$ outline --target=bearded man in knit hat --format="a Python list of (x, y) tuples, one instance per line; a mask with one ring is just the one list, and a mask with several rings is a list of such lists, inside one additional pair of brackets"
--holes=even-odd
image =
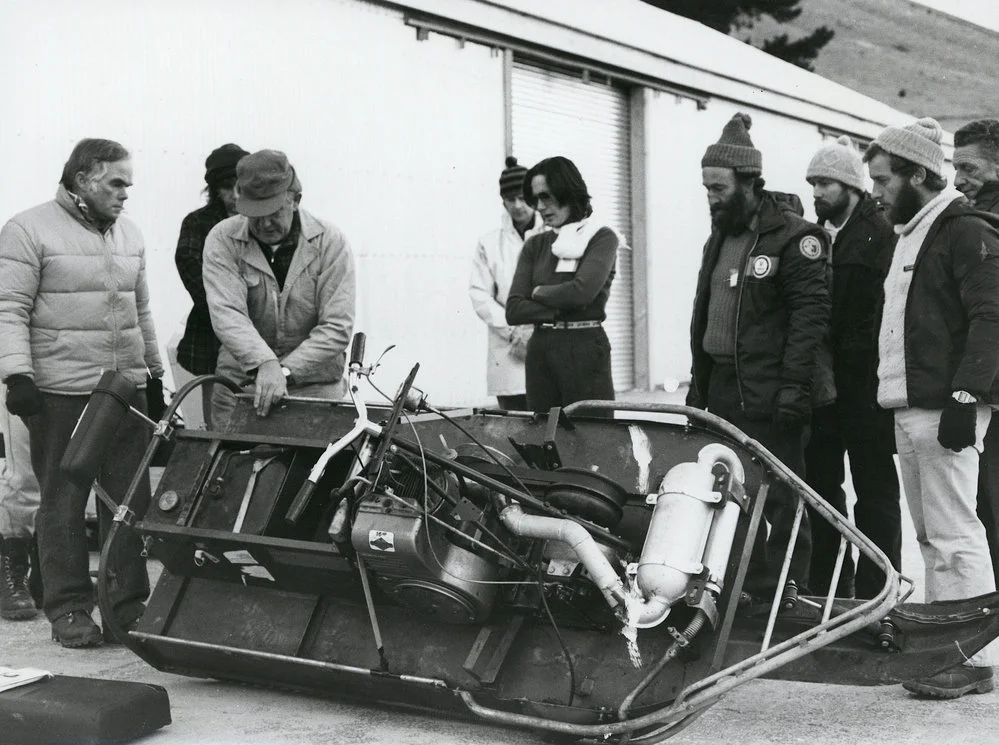
[[(333, 398), (342, 396), (346, 389), (343, 377), (355, 313), (355, 265), (349, 242), (338, 228), (301, 208), (302, 184), (284, 152), (263, 149), (240, 159), (236, 167), (236, 214), (213, 227), (205, 242), (203, 277), (212, 324), (222, 344), (216, 372), (238, 382), (253, 378), (254, 407), (258, 416), (264, 416), (291, 391), (295, 396)], [(236, 403), (233, 394), (224, 386), (215, 386), (211, 405), (215, 428), (224, 431)]]
[[(969, 122), (954, 133), (954, 185), (979, 210), (999, 214), (999, 119), (983, 119)], [(999, 578), (999, 418), (993, 418), (986, 433), (979, 466), (979, 484), (977, 512), (985, 528), (989, 544), (994, 574)]]
[[(999, 221), (987, 213), (976, 212), (960, 194), (946, 190), (941, 126), (929, 117), (904, 126), (883, 129), (865, 154), (876, 198), (884, 202), (898, 238), (884, 286), (884, 301), (879, 332), (878, 404), (894, 413), (895, 437), (904, 490), (925, 566), (925, 595), (927, 602), (962, 599), (993, 592), (995, 584), (984, 527), (975, 513), (979, 456), (991, 413), (990, 404), (999, 402), (996, 380), (999, 357)], [(905, 688), (920, 695), (947, 699), (993, 689), (994, 642), (953, 668), (904, 684)]]
[(499, 409), (527, 411), (525, 371), (526, 346), (533, 330), (533, 326), (508, 326), (505, 316), (507, 299), (521, 250), (527, 237), (544, 226), (540, 214), (525, 202), (524, 181), (527, 171), (513, 156), (508, 156), (499, 179), (499, 190), (504, 209), (499, 227), (480, 237), (473, 259), (469, 287), (469, 293), (474, 310), (488, 327), (487, 388), (490, 395), (496, 396)]
[[(207, 204), (187, 215), (182, 222), (175, 255), (175, 261), (180, 277), (194, 304), (188, 316), (184, 334), (177, 347), (177, 361), (185, 370), (194, 375), (213, 374), (216, 368), (220, 343), (213, 330), (202, 277), (202, 263), (205, 241), (208, 234), (215, 225), (236, 213), (234, 192), (236, 177), (236, 166), (240, 159), (249, 153), (236, 144), (229, 143), (212, 150), (205, 162), (205, 176)], [(202, 387), (202, 404), (204, 421), (208, 429), (212, 429), (211, 414), (211, 399), (213, 386), (209, 384)]]
[[(800, 199), (763, 189), (762, 156), (749, 137), (750, 118), (740, 112), (727, 123), (718, 142), (709, 146), (702, 159), (702, 180), (707, 193), (713, 228), (704, 248), (694, 301), (691, 329), (692, 372), (687, 404), (718, 414), (760, 442), (797, 474), (804, 475), (804, 434), (814, 401), (826, 404), (834, 399), (830, 370), (817, 365), (830, 322), (829, 240), (822, 228), (801, 218)], [(761, 528), (745, 586), (750, 598), (778, 591), (779, 574), (794, 525), (796, 499), (790, 489), (777, 484), (768, 495), (764, 513), (770, 525), (769, 538)], [(801, 588), (807, 587), (810, 556), (810, 530), (806, 511), (791, 558), (789, 580)]]
[[(857, 499), (854, 511), (856, 526), (884, 552), (896, 570), (901, 569), (901, 527), (899, 483), (894, 458), (894, 431), (891, 414), (877, 406), (877, 356), (875, 324), (884, 281), (891, 258), (893, 231), (878, 204), (867, 194), (862, 156), (847, 135), (820, 147), (807, 167), (806, 180), (812, 186), (816, 216), (832, 239), (833, 284), (830, 336), (837, 401), (813, 411), (810, 436), (805, 451), (806, 482), (843, 515), (847, 515), (844, 457), (848, 452), (852, 480)], [(812, 532), (811, 589), (818, 595), (828, 593), (842, 535), (831, 524), (810, 511)], [(884, 588), (885, 574), (862, 553), (855, 567), (849, 550), (845, 557), (836, 594), (841, 597), (873, 598)]]

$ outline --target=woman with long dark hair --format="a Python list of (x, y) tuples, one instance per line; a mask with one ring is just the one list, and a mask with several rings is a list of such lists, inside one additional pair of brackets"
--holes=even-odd
[[(207, 235), (215, 225), (235, 213), (235, 197), (236, 163), (248, 153), (236, 144), (228, 143), (214, 150), (207, 158), (205, 175), (207, 204), (186, 216), (182, 223), (175, 256), (175, 261), (180, 277), (193, 301), (193, 307), (186, 322), (185, 332), (177, 347), (177, 362), (192, 375), (214, 374), (220, 346), (212, 325), (204, 289), (202, 274), (203, 249)], [(202, 387), (203, 415), (206, 426), (211, 429), (211, 405), (212, 385)]]
[(535, 331), (528, 344), (526, 362), (526, 391), (528, 407), (536, 412), (586, 399), (614, 400), (614, 389), (611, 371), (610, 344), (602, 323), (614, 273), (619, 239), (615, 232), (593, 216), (590, 194), (578, 169), (568, 157), (556, 156), (542, 160), (526, 173), (524, 185), (525, 200), (539, 211), (546, 225), (552, 229), (528, 238), (521, 253), (506, 305), (506, 319), (509, 325), (534, 324)]

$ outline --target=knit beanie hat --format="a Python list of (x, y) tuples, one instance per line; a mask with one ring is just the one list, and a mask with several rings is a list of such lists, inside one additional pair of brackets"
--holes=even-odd
[(240, 159), (249, 153), (236, 144), (228, 143), (212, 151), (205, 162), (206, 171), (205, 180), (208, 185), (214, 185), (236, 177), (236, 165)]
[(866, 190), (862, 157), (858, 150), (854, 146), (849, 136), (843, 134), (834, 142), (823, 145), (812, 158), (807, 169), (806, 178), (810, 183), (812, 179), (821, 178), (835, 180), (862, 192)]
[(941, 144), (943, 131), (939, 123), (934, 118), (924, 117), (904, 127), (886, 127), (873, 142), (889, 154), (898, 156), (923, 167), (941, 177), (942, 175), (945, 157)]
[(507, 195), (518, 196), (523, 194), (524, 186), (524, 182), (528, 169), (518, 163), (516, 158), (512, 156), (507, 156), (505, 163), (506, 167), (502, 172), (499, 179), (500, 193), (502, 197)]
[(755, 148), (748, 134), (751, 124), (750, 115), (741, 112), (734, 115), (724, 127), (719, 141), (708, 147), (701, 161), (701, 167), (717, 167), (730, 168), (742, 173), (754, 173), (758, 174), (762, 172), (762, 156), (760, 151)]

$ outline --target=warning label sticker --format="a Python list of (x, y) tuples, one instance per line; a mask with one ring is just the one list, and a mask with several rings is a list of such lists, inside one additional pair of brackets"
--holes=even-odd
[(395, 552), (394, 539), (394, 533), (387, 531), (373, 530), (369, 530), (369, 547), (374, 550), (384, 552)]

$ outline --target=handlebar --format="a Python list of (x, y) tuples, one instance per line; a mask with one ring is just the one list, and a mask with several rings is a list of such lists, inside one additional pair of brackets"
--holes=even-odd
[(356, 332), (353, 338), (350, 355), (348, 368), (352, 369), (361, 366), (364, 358), (366, 342), (366, 334), (362, 332)]

